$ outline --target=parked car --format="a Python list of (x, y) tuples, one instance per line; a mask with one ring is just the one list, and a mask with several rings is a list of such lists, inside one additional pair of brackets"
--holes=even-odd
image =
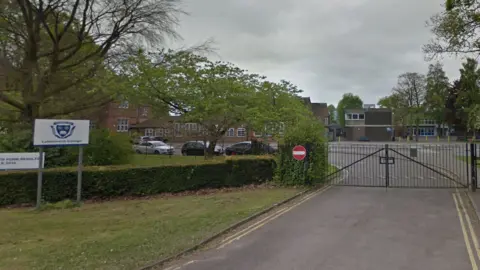
[[(189, 141), (185, 143), (184, 143), (181, 149), (181, 151), (182, 155), (187, 156), (203, 156), (205, 148), (208, 148), (210, 142), (206, 141), (206, 147), (203, 141)], [(217, 155), (223, 155), (224, 151), (223, 147), (219, 146), (220, 145), (215, 145), (214, 154)]]
[(363, 136), (361, 136), (358, 140), (359, 141), (368, 142), (371, 141), (367, 138), (369, 137)]
[(134, 144), (133, 148), (136, 153), (141, 154), (156, 154), (169, 155), (173, 155), (174, 153), (174, 147), (171, 146), (161, 141), (147, 141), (145, 142), (141, 142), (137, 144)]
[(150, 141), (161, 141), (165, 143), (167, 143), (168, 140), (161, 137), (155, 136), (141, 136), (136, 138), (132, 141), (136, 144), (138, 144)]
[(277, 150), (270, 146), (262, 142), (255, 142), (257, 149), (254, 150), (253, 144), (252, 141), (243, 141), (245, 142), (241, 142), (231, 145), (232, 146), (226, 148), (225, 150), (225, 154), (229, 156), (232, 155), (250, 155), (255, 153), (256, 154), (274, 154), (278, 151)]

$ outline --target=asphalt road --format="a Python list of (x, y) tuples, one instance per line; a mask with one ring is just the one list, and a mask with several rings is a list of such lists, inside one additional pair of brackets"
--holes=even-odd
[(473, 269), (467, 251), (465, 239), (463, 235), (451, 190), (434, 189), (395, 189), (344, 187), (336, 186), (321, 194), (317, 195), (265, 224), (257, 225), (255, 230), (237, 233), (233, 238), (227, 238), (218, 246), (191, 256), (166, 268), (170, 270), (273, 270), (344, 270), (349, 269), (364, 270), (402, 270), (409, 269), (462, 270)]

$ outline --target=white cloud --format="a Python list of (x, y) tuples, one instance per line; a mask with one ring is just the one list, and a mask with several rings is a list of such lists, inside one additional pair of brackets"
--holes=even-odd
[[(327, 1), (305, 0), (265, 0), (261, 1), (249, 0), (185, 0), (184, 4), (185, 10), (191, 14), (182, 18), (179, 32), (183, 38), (182, 44), (194, 45), (213, 37), (216, 42), (217, 54), (224, 60), (234, 63), (247, 70), (265, 75), (272, 80), (286, 79), (304, 89), (306, 96), (311, 96), (313, 101), (337, 104), (343, 93), (350, 92), (360, 95), (365, 103), (376, 103), (379, 98), (389, 94), (397, 80), (397, 76), (404, 72), (421, 72), (426, 73), (428, 65), (425, 61), (421, 48), (431, 37), (429, 29), (425, 27), (425, 23), (431, 15), (442, 10), (443, 0), (353, 0), (345, 1), (337, 0)], [(448, 75), (452, 80), (458, 76), (459, 60), (447, 59), (443, 62)]]

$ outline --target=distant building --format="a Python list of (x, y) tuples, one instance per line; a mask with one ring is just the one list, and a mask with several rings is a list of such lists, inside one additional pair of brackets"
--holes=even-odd
[(362, 109), (345, 109), (345, 136), (347, 140), (357, 141), (365, 137), (372, 141), (390, 141), (393, 135), (393, 115), (391, 109), (375, 108), (366, 108)]
[(369, 109), (376, 108), (376, 105), (374, 104), (364, 104), (363, 107), (365, 109)]

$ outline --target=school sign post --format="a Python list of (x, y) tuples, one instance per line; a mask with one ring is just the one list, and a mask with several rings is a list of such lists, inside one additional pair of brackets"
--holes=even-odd
[(37, 198), (36, 207), (39, 208), (41, 204), (43, 177), (44, 157), (44, 147), (49, 147), (78, 146), (79, 148), (77, 191), (77, 203), (80, 203), (81, 199), (82, 172), (83, 152), (83, 146), (88, 145), (89, 141), (89, 134), (90, 120), (67, 120), (45, 119), (36, 119), (35, 122), (34, 128), (33, 145), (39, 147), (37, 187)]

